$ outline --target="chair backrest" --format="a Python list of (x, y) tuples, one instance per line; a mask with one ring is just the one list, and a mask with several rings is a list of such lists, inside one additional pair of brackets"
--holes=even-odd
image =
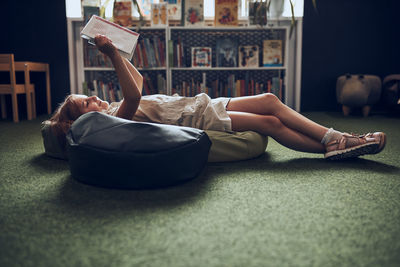
[(15, 77), (15, 71), (14, 58), (14, 54), (0, 54), (0, 71), (6, 71), (10, 73), (10, 84), (13, 86), (15, 86), (16, 82)]

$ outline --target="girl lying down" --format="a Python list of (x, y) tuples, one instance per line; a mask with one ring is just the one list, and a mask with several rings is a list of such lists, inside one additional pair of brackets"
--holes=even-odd
[(65, 135), (74, 121), (83, 114), (92, 111), (104, 112), (121, 118), (138, 121), (159, 123), (199, 128), (204, 130), (231, 131), (254, 131), (266, 136), (269, 136), (284, 146), (294, 150), (313, 153), (323, 153), (326, 159), (335, 159), (354, 158), (362, 155), (379, 153), (386, 145), (386, 135), (382, 132), (378, 132), (359, 135), (349, 134), (325, 127), (316, 123), (293, 110), (281, 102), (275, 95), (268, 93), (252, 96), (247, 96), (231, 98), (221, 97), (213, 99), (203, 93), (193, 97), (171, 96), (158, 94), (154, 95), (142, 96), (143, 78), (136, 68), (126, 59), (121, 57), (116, 48), (106, 36), (98, 35), (95, 39), (96, 46), (103, 53), (110, 58), (114, 67), (122, 90), (123, 98), (121, 102), (109, 103), (100, 99), (96, 96), (90, 96), (72, 94), (68, 96), (51, 117), (52, 127), (59, 138), (65, 144)]

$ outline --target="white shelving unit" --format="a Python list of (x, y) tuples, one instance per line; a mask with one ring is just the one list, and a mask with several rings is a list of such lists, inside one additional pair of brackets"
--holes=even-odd
[[(266, 82), (269, 76), (284, 73), (284, 84), (283, 101), (288, 104), (288, 81), (287, 77), (289, 62), (289, 32), (290, 28), (288, 26), (260, 27), (255, 26), (237, 27), (214, 27), (194, 28), (178, 26), (176, 27), (170, 27), (168, 33), (168, 39), (176, 41), (179, 37), (186, 47), (207, 46), (212, 47), (212, 68), (206, 68), (178, 67), (173, 67), (168, 70), (169, 80), (169, 88), (174, 88), (177, 80), (190, 80), (190, 76), (195, 76), (197, 72), (203, 73), (207, 73), (207, 79), (209, 84), (208, 76), (213, 76), (215, 80), (219, 76), (225, 77), (229, 74), (234, 74), (236, 77), (245, 76), (242, 74), (247, 72), (249, 76), (253, 77), (255, 76), (254, 80)], [(225, 38), (236, 39), (239, 45), (258, 45), (260, 49), (260, 59), (262, 59), (262, 44), (263, 40), (272, 39), (279, 39), (283, 41), (283, 66), (271, 67), (258, 67), (250, 68), (228, 67), (217, 67), (215, 50), (216, 41), (221, 38)], [(190, 54), (190, 50), (183, 52), (187, 55)], [(218, 71), (218, 75), (212, 73)], [(199, 79), (199, 75), (197, 74), (197, 79)]]
[[(210, 73), (219, 71), (221, 74), (230, 72), (239, 74), (243, 72), (258, 73), (258, 78), (261, 75), (268, 75), (271, 71), (284, 72), (284, 80), (285, 88), (283, 101), (288, 105), (298, 111), (300, 108), (300, 83), (301, 51), (301, 19), (299, 19), (296, 29), (291, 37), (289, 36), (290, 26), (290, 21), (282, 21), (271, 26), (263, 27), (247, 26), (249, 27), (215, 27), (193, 28), (178, 26), (172, 26), (165, 28), (159, 28), (143, 27), (139, 30), (144, 32), (153, 30), (164, 31), (165, 37), (165, 43), (166, 67), (142, 68), (138, 68), (139, 71), (151, 73), (156, 72), (164, 74), (167, 82), (167, 93), (171, 95), (171, 89), (173, 85), (173, 81), (178, 77), (177, 73), (187, 73), (181, 75), (193, 75), (197, 72), (206, 72)], [(210, 44), (210, 42), (219, 36), (233, 37), (240, 35), (241, 40), (246, 40), (245, 43), (239, 42), (240, 46), (247, 43), (252, 44), (252, 34), (256, 33), (258, 39), (263, 38), (264, 33), (266, 40), (271, 33), (279, 31), (283, 40), (284, 52), (283, 50), (284, 66), (274, 67), (240, 68), (236, 67), (215, 67), (215, 61), (213, 58), (213, 68), (169, 67), (168, 56), (168, 40), (173, 40), (178, 35), (185, 40), (185, 45), (188, 47), (193, 46), (187, 38), (192, 38), (194, 43), (199, 46), (215, 46), (215, 44)], [(114, 68), (96, 67), (84, 67), (83, 54), (83, 41), (80, 37), (80, 32), (83, 26), (82, 20), (78, 19), (68, 19), (68, 36), (69, 42), (70, 64), (71, 93), (82, 93), (82, 85), (89, 73), (104, 72), (112, 72)], [(203, 34), (205, 38), (197, 41), (195, 35), (199, 36)], [(262, 44), (260, 48), (262, 54)]]

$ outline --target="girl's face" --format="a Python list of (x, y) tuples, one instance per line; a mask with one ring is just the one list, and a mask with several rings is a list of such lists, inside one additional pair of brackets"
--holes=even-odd
[(90, 97), (83, 95), (74, 95), (72, 101), (76, 102), (75, 103), (79, 108), (82, 114), (87, 113), (91, 111), (98, 111), (100, 112), (107, 109), (109, 105), (109, 103), (105, 101), (103, 101), (96, 96), (90, 96)]

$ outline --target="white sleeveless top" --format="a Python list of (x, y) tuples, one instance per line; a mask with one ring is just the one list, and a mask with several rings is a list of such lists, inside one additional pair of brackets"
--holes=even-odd
[[(212, 130), (228, 132), (232, 132), (231, 120), (226, 110), (226, 107), (229, 102), (230, 98), (222, 97), (211, 99), (205, 92), (192, 97), (184, 97), (176, 95), (171, 96), (159, 94), (153, 95), (142, 96), (139, 107), (132, 120), (143, 122), (149, 122), (190, 127), (206, 130)], [(115, 115), (123, 100), (122, 101), (111, 103), (106, 113), (111, 115)]]

